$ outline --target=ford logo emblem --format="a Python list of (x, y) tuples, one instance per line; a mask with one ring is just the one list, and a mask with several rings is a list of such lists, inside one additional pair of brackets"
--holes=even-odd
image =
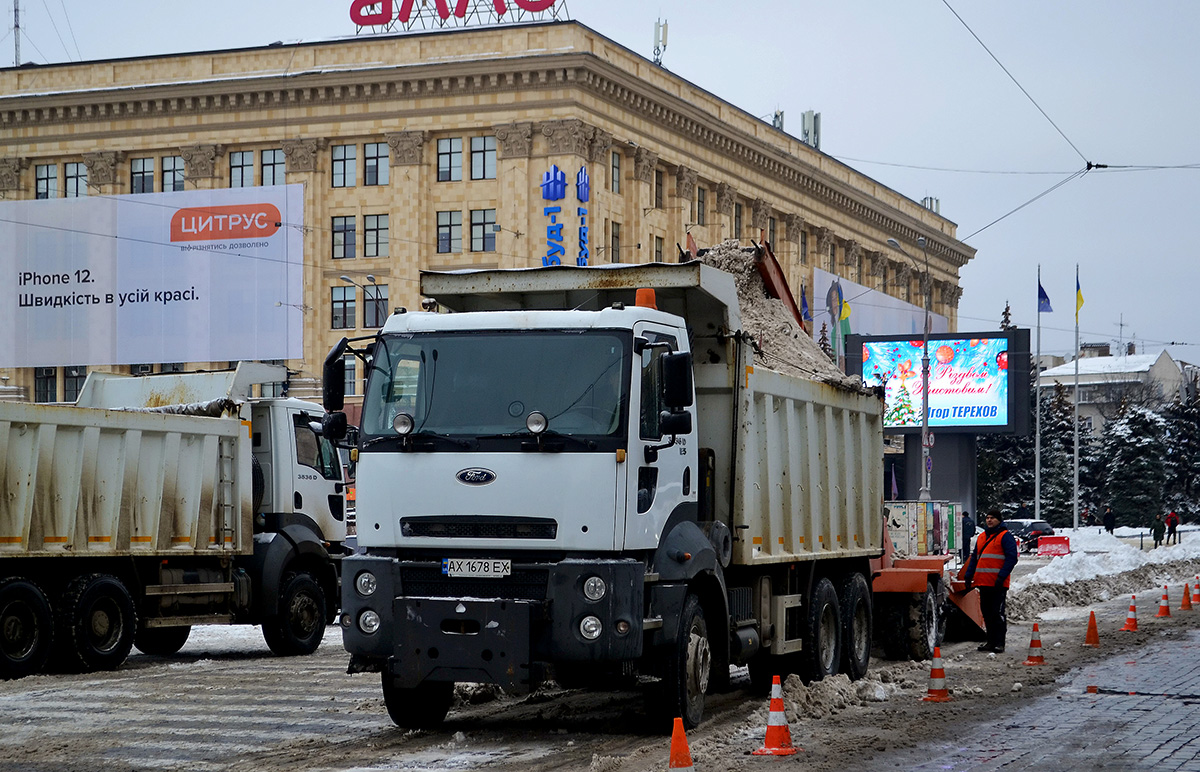
[(456, 475), (456, 479), (463, 484), (475, 486), (480, 486), (490, 484), (496, 480), (496, 475), (493, 471), (483, 468), (469, 468), (459, 471)]

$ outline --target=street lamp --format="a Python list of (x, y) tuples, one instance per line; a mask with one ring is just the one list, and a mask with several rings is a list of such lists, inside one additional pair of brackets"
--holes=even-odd
[(351, 284), (364, 290), (364, 309), (365, 304), (368, 299), (374, 304), (376, 325), (382, 326), (382, 315), (380, 307), (381, 298), (379, 296), (379, 288), (373, 275), (367, 273), (366, 278), (370, 285), (376, 289), (373, 293), (365, 286), (355, 281), (348, 275), (343, 274), (338, 278), (342, 281)]
[[(916, 241), (923, 251), (925, 267), (922, 283), (925, 296), (924, 309), (922, 376), (922, 430), (921, 434), (922, 448), (922, 486), (919, 492), (918, 500), (924, 502), (931, 501), (930, 482), (931, 468), (928, 419), (929, 413), (929, 381), (930, 369), (929, 348), (930, 304), (931, 300), (928, 255), (926, 248), (927, 244), (925, 237), (919, 236)], [(904, 250), (895, 238), (888, 238), (887, 243), (910, 259), (916, 267), (916, 260)]]

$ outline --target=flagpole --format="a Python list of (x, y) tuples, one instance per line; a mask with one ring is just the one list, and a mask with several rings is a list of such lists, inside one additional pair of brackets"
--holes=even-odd
[(1077, 290), (1076, 301), (1075, 330), (1074, 401), (1074, 472), (1073, 505), (1074, 529), (1078, 531), (1079, 525), (1079, 401), (1080, 397), (1079, 388), (1079, 314), (1081, 295), (1079, 286), (1078, 263), (1076, 269)]
[(1038, 269), (1038, 288), (1039, 292), (1037, 318), (1037, 355), (1035, 362), (1036, 381), (1035, 386), (1035, 404), (1034, 408), (1036, 416), (1035, 431), (1035, 519), (1041, 520), (1040, 465), (1040, 447), (1041, 431), (1040, 408), (1040, 357), (1041, 329), (1040, 320), (1042, 309), (1041, 297), (1042, 291), (1040, 280), (1040, 263)]

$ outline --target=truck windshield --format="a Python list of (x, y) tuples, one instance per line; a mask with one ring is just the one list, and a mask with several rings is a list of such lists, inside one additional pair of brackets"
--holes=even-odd
[(550, 432), (623, 442), (629, 390), (631, 334), (612, 331), (521, 331), (419, 333), (387, 336), (376, 345), (365, 397), (360, 430), (364, 439), (395, 436), (391, 421), (401, 412), (413, 415), (416, 434), (484, 440), (488, 445), (509, 435), (527, 435), (526, 418), (532, 410), (546, 415)]

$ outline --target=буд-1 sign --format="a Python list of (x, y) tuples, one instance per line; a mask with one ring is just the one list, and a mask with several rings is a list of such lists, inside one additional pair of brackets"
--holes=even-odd
[(291, 185), (24, 201), (0, 203), (0, 275), (7, 277), (0, 307), (0, 367), (154, 363), (297, 358), (302, 356), (303, 185)]

